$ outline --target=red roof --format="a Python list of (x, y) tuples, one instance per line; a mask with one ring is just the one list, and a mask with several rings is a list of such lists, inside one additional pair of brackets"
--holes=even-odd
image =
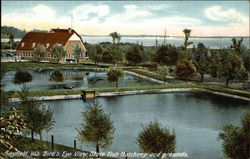
[(54, 45), (58, 43), (59, 44), (63, 44), (61, 45), (65, 46), (70, 37), (75, 33), (81, 40), (82, 44), (83, 42), (83, 41), (80, 35), (78, 34), (72, 29), (70, 33), (68, 29), (52, 29), (51, 32), (30, 32), (25, 35), (22, 39), (18, 45), (16, 50), (31, 51), (33, 51), (34, 47), (33, 48), (33, 43), (38, 44), (44, 45), (46, 47), (48, 43), (49, 45), (49, 47), (47, 49), (48, 52), (53, 46)]

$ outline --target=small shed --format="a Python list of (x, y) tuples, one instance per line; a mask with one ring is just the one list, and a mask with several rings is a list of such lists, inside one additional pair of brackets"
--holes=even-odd
[(88, 99), (95, 98), (95, 94), (96, 95), (94, 90), (82, 90), (82, 95), (81, 95), (83, 99)]

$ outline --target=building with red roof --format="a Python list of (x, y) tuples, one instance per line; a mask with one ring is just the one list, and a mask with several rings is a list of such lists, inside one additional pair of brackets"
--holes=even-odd
[(43, 57), (46, 59), (50, 59), (53, 58), (50, 53), (52, 49), (55, 44), (61, 44), (65, 49), (67, 53), (65, 57), (61, 60), (66, 61), (69, 59), (74, 59), (74, 54), (73, 56), (74, 49), (77, 45), (78, 46), (82, 49), (81, 59), (86, 59), (86, 51), (87, 51), (85, 47), (81, 36), (74, 30), (70, 28), (68, 29), (61, 29), (57, 28), (59, 29), (53, 29), (49, 32), (30, 32), (25, 35), (19, 43), (16, 49), (17, 54), (22, 57), (27, 58), (31, 57), (29, 58), (35, 57), (34, 53), (34, 49), (39, 43), (39, 45), (43, 45), (46, 49), (47, 54)]

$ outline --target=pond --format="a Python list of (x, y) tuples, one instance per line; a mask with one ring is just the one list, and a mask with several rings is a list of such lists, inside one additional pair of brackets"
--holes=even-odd
[[(38, 71), (32, 70), (28, 70), (28, 71), (33, 77), (33, 81), (26, 84), (28, 88), (32, 91), (46, 90), (63, 89), (66, 87), (73, 87), (76, 89), (100, 88), (115, 87), (115, 83), (113, 82), (109, 82), (107, 79), (107, 72), (103, 71), (83, 70), (62, 70), (64, 74), (65, 81), (63, 82), (56, 83), (56, 82), (49, 81), (49, 75), (53, 72), (52, 68), (47, 70)], [(154, 83), (148, 80), (144, 80), (144, 79), (126, 74), (125, 74), (123, 78), (119, 81), (119, 87), (141, 86), (142, 85), (156, 85), (156, 83)], [(22, 87), (22, 85), (17, 85), (13, 83), (13, 79), (15, 76), (16, 71), (10, 71), (6, 72), (5, 76), (1, 82), (6, 84), (5, 90), (12, 90), (10, 89), (20, 90)]]
[[(113, 143), (107, 151), (120, 152), (141, 152), (136, 139), (138, 134), (142, 129), (142, 125), (157, 120), (165, 127), (176, 133), (176, 152), (186, 152), (193, 159), (204, 159), (202, 158), (217, 159), (224, 158), (221, 150), (222, 146), (221, 142), (218, 138), (218, 134), (221, 126), (227, 124), (240, 125), (240, 118), (245, 111), (250, 111), (249, 103), (241, 100), (204, 93), (168, 93), (164, 94), (154, 94), (125, 96), (103, 97), (98, 98), (98, 100), (103, 106), (104, 111), (110, 114), (116, 130), (114, 136)], [(53, 128), (50, 132), (44, 134), (44, 140), (50, 141), (50, 135), (53, 134), (56, 143), (73, 146), (73, 142), (76, 138), (77, 134), (76, 128), (79, 128), (82, 121), (81, 112), (85, 110), (87, 103), (85, 103), (81, 99), (77, 100), (69, 100), (45, 101), (44, 103), (51, 106), (54, 111), (55, 124)], [(77, 147), (89, 151), (95, 151), (95, 147), (92, 145), (87, 145), (81, 144), (77, 139)]]

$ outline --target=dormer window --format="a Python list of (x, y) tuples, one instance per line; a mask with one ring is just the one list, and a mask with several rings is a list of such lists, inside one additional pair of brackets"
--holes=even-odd
[(24, 42), (22, 42), (21, 45), (21, 47), (24, 47)]
[(34, 48), (36, 44), (37, 43), (32, 43), (32, 48)]
[(73, 44), (72, 47), (72, 49), (74, 49), (79, 46), (77, 44)]
[(49, 48), (49, 45), (51, 44), (47, 43), (46, 46), (46, 48)]

